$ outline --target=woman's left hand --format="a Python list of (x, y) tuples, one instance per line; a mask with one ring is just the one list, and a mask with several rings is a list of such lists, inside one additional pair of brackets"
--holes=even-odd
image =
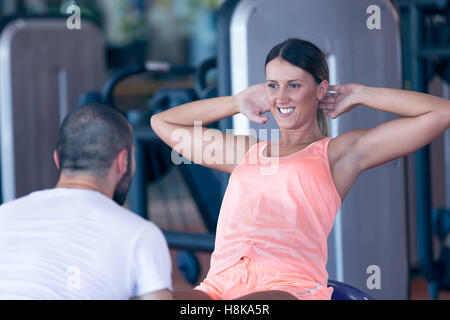
[(347, 84), (345, 85), (329, 85), (328, 90), (337, 91), (332, 93), (328, 91), (324, 98), (320, 100), (318, 105), (319, 109), (324, 110), (327, 115), (333, 119), (337, 118), (338, 116), (342, 114), (350, 111), (359, 104), (356, 98), (356, 94), (362, 87), (362, 85), (356, 84)]

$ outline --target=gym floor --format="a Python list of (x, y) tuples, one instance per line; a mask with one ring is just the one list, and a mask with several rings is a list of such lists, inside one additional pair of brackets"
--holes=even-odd
[[(173, 167), (161, 180), (150, 184), (148, 190), (149, 202), (148, 209), (151, 216), (151, 221), (157, 224), (160, 228), (173, 231), (186, 231), (200, 233), (206, 233), (206, 229), (202, 221), (196, 206), (189, 193), (181, 177), (178, 167)], [(192, 287), (185, 279), (176, 266), (176, 250), (171, 250), (171, 254), (173, 265), (172, 271), (173, 287), (175, 291), (192, 289)], [(411, 300), (428, 300), (427, 283), (425, 279), (421, 278), (414, 278), (411, 282)], [(209, 268), (210, 253), (195, 253), (201, 265), (201, 273), (199, 280), (204, 279)], [(450, 300), (450, 292), (441, 291), (438, 298), (440, 300)]]

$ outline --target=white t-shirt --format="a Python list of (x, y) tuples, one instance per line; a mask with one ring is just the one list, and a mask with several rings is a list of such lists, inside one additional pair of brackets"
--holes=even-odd
[(119, 206), (112, 200), (96, 191), (77, 189), (52, 189), (32, 193), (22, 198), (0, 205), (0, 299), (127, 299), (163, 289), (172, 290), (171, 275), (171, 260), (166, 240), (156, 225)]

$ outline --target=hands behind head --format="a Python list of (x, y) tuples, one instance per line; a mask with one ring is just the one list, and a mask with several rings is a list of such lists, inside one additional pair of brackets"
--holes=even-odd
[(271, 111), (267, 101), (266, 94), (266, 86), (263, 82), (263, 84), (254, 85), (246, 89), (239, 93), (236, 97), (240, 112), (252, 121), (257, 123), (264, 124), (269, 120), (269, 117), (260, 115)]
[[(334, 119), (342, 114), (350, 111), (359, 104), (356, 94), (363, 86), (359, 84), (351, 83), (352, 84), (338, 85), (329, 85), (327, 90), (335, 92), (328, 92), (323, 99), (319, 100), (318, 108), (324, 110), (327, 115), (331, 118)], [(253, 85), (239, 93), (236, 97), (236, 99), (240, 112), (244, 115), (251, 121), (261, 124), (265, 124), (270, 118), (261, 114), (271, 111), (266, 98), (266, 83), (261, 84)]]
[(336, 92), (328, 92), (323, 99), (319, 100), (318, 108), (324, 110), (327, 115), (333, 119), (337, 118), (338, 116), (342, 114), (350, 111), (359, 104), (355, 94), (362, 88), (362, 85), (356, 84), (347, 84), (345, 85), (329, 85), (328, 90), (334, 91)]

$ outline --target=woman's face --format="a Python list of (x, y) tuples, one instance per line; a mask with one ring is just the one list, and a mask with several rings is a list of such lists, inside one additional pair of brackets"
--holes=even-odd
[(327, 81), (325, 80), (318, 86), (312, 75), (300, 68), (291, 64), (279, 57), (267, 63), (266, 70), (266, 86), (267, 84), (266, 94), (271, 111), (280, 129), (296, 129), (301, 125), (315, 120), (317, 115), (318, 100), (322, 99), (327, 89)]

